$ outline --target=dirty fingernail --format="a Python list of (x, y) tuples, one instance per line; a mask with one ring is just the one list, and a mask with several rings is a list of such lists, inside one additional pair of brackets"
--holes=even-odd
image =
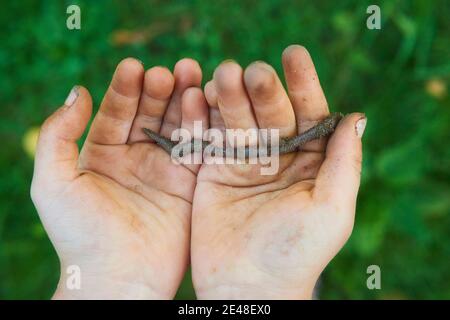
[(79, 86), (74, 86), (71, 90), (64, 103), (64, 105), (68, 106), (72, 106), (75, 102), (79, 95)]
[(224, 60), (219, 64), (232, 63), (237, 63), (236, 60), (229, 58)]
[(367, 120), (366, 116), (365, 118), (364, 116), (363, 118), (359, 119), (356, 124), (356, 133), (359, 138), (361, 138), (362, 137), (366, 126)]

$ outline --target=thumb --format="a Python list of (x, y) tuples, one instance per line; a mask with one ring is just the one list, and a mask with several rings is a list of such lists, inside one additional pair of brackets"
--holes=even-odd
[(330, 202), (345, 210), (345, 211), (354, 213), (356, 204), (356, 200), (360, 182), (362, 155), (362, 145), (361, 138), (365, 128), (367, 119), (364, 114), (358, 113), (354, 113), (347, 116), (341, 120), (333, 135), (330, 138), (327, 146), (325, 159), (319, 171), (316, 181), (314, 192), (315, 199), (321, 202)]
[(69, 93), (63, 106), (61, 107), (45, 121), (41, 128), (36, 151), (33, 184), (37, 182), (42, 183), (54, 180), (65, 181), (69, 181), (77, 176), (78, 147), (76, 142), (82, 135), (87, 125), (92, 113), (92, 100), (88, 91), (83, 87), (75, 85)]

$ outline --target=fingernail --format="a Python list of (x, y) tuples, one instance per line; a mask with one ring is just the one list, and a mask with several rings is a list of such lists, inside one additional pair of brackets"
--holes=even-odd
[(139, 59), (135, 58), (135, 60), (136, 60), (143, 66), (145, 66), (143, 61)]
[(71, 90), (64, 103), (64, 105), (68, 106), (72, 106), (75, 102), (79, 95), (79, 86), (74, 86)]
[(265, 61), (261, 60), (256, 60), (252, 62), (251, 61), (250, 65), (257, 64), (267, 65), (267, 63)]
[(235, 63), (237, 62), (233, 59), (227, 59), (223, 60), (220, 64), (229, 63)]
[(364, 116), (363, 118), (359, 119), (356, 124), (355, 129), (356, 127), (356, 133), (358, 138), (360, 138), (362, 137), (366, 126), (367, 120), (366, 116), (365, 118)]

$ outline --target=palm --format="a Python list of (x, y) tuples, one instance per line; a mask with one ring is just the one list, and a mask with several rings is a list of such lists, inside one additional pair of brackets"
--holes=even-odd
[[(116, 277), (122, 281), (132, 280), (138, 273), (142, 275), (141, 281), (160, 294), (169, 295), (174, 293), (164, 292), (168, 282), (178, 284), (180, 274), (183, 274), (188, 258), (190, 213), (195, 175), (184, 167), (173, 165), (167, 155), (153, 144), (139, 143), (129, 146), (106, 146), (90, 145), (87, 142), (81, 154), (81, 165), (86, 172), (78, 177), (65, 191), (61, 198), (61, 206), (68, 206), (60, 210), (71, 221), (61, 221), (62, 225), (72, 225), (70, 231), (55, 239), (55, 244), (64, 263), (76, 264), (90, 273), (89, 267), (84, 268), (83, 261), (92, 263), (92, 252), (99, 252), (95, 260), (107, 270), (95, 269), (95, 275), (108, 274)], [(73, 237), (83, 235), (81, 244), (73, 249)], [(80, 199), (84, 208), (82, 215), (73, 213), (79, 210)], [(177, 186), (179, 179), (186, 183)], [(70, 261), (70, 257), (76, 256), (76, 261)], [(115, 266), (114, 270), (109, 270), (110, 266)]]
[[(261, 168), (257, 165), (236, 168), (232, 166), (221, 168), (217, 166), (203, 166), (199, 172), (193, 210), (193, 258), (196, 262), (195, 274), (208, 275), (208, 285), (198, 284), (198, 290), (206, 290), (229, 283), (235, 283), (253, 290), (258, 288), (259, 282), (270, 283), (278, 290), (293, 290), (311, 279), (311, 274), (323, 268), (335, 252), (330, 252), (330, 245), (337, 251), (343, 239), (335, 239), (343, 231), (336, 227), (336, 221), (325, 207), (316, 204), (313, 198), (315, 175), (321, 164), (322, 154), (305, 153), (297, 156), (284, 156), (281, 163), (280, 174), (273, 176), (262, 176), (254, 173)], [(304, 273), (308, 278), (300, 277)], [(253, 274), (249, 279), (248, 274)]]
[[(260, 165), (203, 165), (199, 171), (194, 198), (192, 216), (192, 238), (191, 254), (194, 285), (200, 298), (310, 298), (316, 281), (326, 265), (342, 246), (352, 230), (355, 196), (359, 178), (353, 170), (347, 171), (349, 161), (360, 148), (360, 141), (355, 139), (354, 126), (355, 116), (345, 121), (347, 125), (341, 126), (329, 141), (313, 141), (304, 145), (301, 152), (280, 156), (279, 168), (274, 175), (262, 175)], [(329, 114), (327, 103), (320, 86), (311, 58), (304, 48), (292, 45), (283, 54), (283, 63), (288, 89), (287, 93), (274, 69), (262, 62), (252, 63), (245, 71), (235, 62), (224, 62), (215, 70), (213, 79), (205, 86), (205, 94), (211, 107), (211, 127), (236, 129), (267, 128), (277, 128), (281, 137), (292, 136), (307, 129)], [(353, 168), (360, 167), (356, 162)]]
[[(169, 70), (159, 67), (150, 68), (145, 74), (142, 65), (132, 59), (125, 59), (119, 65), (98, 112), (94, 119), (82, 150), (78, 156), (76, 141), (84, 131), (91, 114), (91, 99), (86, 89), (78, 88), (76, 103), (66, 105), (49, 118), (43, 126), (36, 159), (36, 168), (32, 188), (32, 196), (61, 261), (63, 276), (65, 266), (76, 265), (80, 268), (85, 290), (79, 294), (84, 297), (125, 297), (170, 298), (174, 296), (188, 264), (191, 206), (198, 167), (175, 165), (167, 154), (153, 143), (143, 134), (142, 127), (151, 128), (169, 137), (174, 129), (190, 127), (194, 120), (204, 120), (207, 116), (206, 103), (200, 90), (201, 72), (197, 62), (187, 59), (181, 60), (175, 67), (173, 76)], [(203, 102), (204, 112), (199, 114), (200, 110)]]

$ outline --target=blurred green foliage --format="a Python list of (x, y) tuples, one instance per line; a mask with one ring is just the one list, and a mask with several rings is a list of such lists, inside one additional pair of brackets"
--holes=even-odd
[[(368, 125), (364, 139), (364, 168), (354, 233), (345, 247), (326, 269), (322, 279), (321, 298), (381, 299), (386, 298), (450, 298), (450, 172), (449, 133), (450, 107), (447, 87), (450, 82), (450, 7), (448, 1), (378, 1), (382, 17), (382, 30), (366, 29), (366, 8), (374, 1), (274, 1), (270, 0), (246, 1), (37, 1), (4, 1), (0, 15), (0, 97), (0, 138), (2, 142), (0, 159), (0, 298), (50, 298), (59, 275), (58, 260), (29, 198), (33, 161), (22, 148), (23, 135), (33, 126), (37, 126), (63, 102), (67, 93), (75, 83), (89, 87), (97, 107), (116, 65), (123, 57), (132, 56), (141, 59), (146, 66), (163, 65), (171, 67), (183, 56), (199, 60), (204, 70), (204, 81), (210, 78), (215, 66), (226, 58), (234, 58), (244, 66), (254, 60), (265, 60), (281, 72), (280, 54), (287, 45), (299, 42), (310, 50), (332, 110), (341, 112), (362, 111), (368, 115)], [(66, 7), (77, 3), (81, 8), (82, 29), (70, 31), (66, 27)], [(380, 265), (382, 272), (382, 290), (368, 290), (366, 268), (372, 264)], [(195, 298), (188, 276), (179, 291), (178, 298)]]

